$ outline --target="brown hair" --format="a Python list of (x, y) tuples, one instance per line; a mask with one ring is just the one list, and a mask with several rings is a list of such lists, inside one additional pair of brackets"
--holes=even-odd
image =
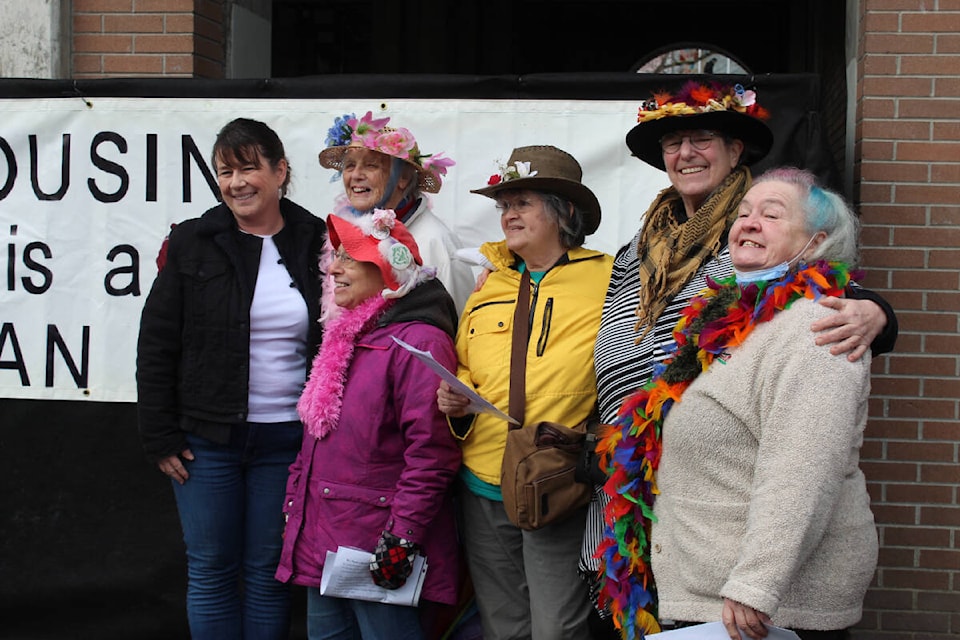
[(237, 118), (227, 124), (220, 130), (214, 143), (211, 158), (212, 167), (216, 167), (217, 159), (233, 158), (237, 163), (259, 165), (258, 156), (264, 158), (269, 164), (275, 170), (282, 159), (287, 162), (286, 178), (281, 186), (281, 195), (285, 196), (291, 179), (291, 166), (286, 157), (283, 144), (276, 132), (263, 122), (245, 118)]

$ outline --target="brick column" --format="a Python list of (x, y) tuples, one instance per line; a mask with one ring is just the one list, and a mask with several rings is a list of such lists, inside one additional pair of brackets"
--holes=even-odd
[(896, 353), (875, 360), (871, 404), (862, 467), (867, 476), (881, 543), (880, 560), (875, 585), (867, 596), (864, 618), (855, 637), (886, 640), (928, 640), (960, 637), (960, 317), (960, 0), (860, 0), (855, 170), (862, 221), (863, 261), (868, 273), (867, 284), (881, 292), (896, 308), (901, 326)]
[(175, 77), (223, 78), (225, 66), (225, 0), (73, 0), (72, 78), (134, 77), (168, 76)]

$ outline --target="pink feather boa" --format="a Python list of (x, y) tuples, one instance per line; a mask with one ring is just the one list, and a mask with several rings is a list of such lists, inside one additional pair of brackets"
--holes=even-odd
[(308, 432), (319, 440), (337, 427), (340, 417), (346, 374), (352, 359), (357, 341), (369, 328), (391, 302), (376, 294), (353, 309), (341, 309), (341, 313), (326, 325), (321, 348), (313, 361), (310, 375), (297, 406), (298, 412)]

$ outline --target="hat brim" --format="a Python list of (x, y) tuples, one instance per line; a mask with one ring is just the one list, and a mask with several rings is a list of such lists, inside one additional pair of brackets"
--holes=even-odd
[(757, 118), (734, 111), (713, 111), (704, 113), (669, 116), (640, 123), (633, 127), (626, 135), (626, 143), (633, 155), (648, 164), (661, 170), (665, 170), (660, 140), (666, 134), (680, 130), (695, 130), (700, 129), (717, 131), (728, 137), (741, 140), (744, 144), (744, 150), (741, 156), (741, 164), (751, 165), (765, 157), (773, 145), (773, 134), (769, 127)]
[(584, 235), (592, 235), (599, 226), (601, 219), (601, 208), (598, 200), (591, 190), (581, 183), (560, 178), (540, 177), (535, 176), (526, 178), (518, 178), (470, 191), (473, 193), (486, 196), (490, 198), (496, 198), (498, 193), (506, 190), (525, 189), (558, 194), (577, 204), (584, 212)]
[[(328, 147), (322, 150), (318, 157), (320, 165), (325, 168), (343, 172), (343, 158), (348, 148), (367, 148), (359, 145), (342, 145)], [(413, 162), (400, 158), (416, 170), (418, 175), (418, 189), (423, 192), (430, 193), (438, 193), (442, 185), (442, 181), (439, 176)], [(395, 157), (375, 149), (368, 149), (392, 159)]]
[(384, 261), (379, 251), (377, 243), (364, 234), (362, 230), (350, 221), (331, 214), (327, 220), (328, 236), (335, 251), (342, 246), (348, 255), (356, 261), (372, 263), (378, 268), (386, 286), (394, 291), (400, 286), (389, 267)]

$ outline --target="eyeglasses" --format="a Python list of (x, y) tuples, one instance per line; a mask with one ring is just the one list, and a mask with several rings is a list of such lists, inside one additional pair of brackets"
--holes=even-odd
[(672, 154), (679, 152), (684, 139), (688, 140), (695, 150), (705, 150), (710, 147), (714, 140), (719, 135), (716, 131), (702, 130), (685, 135), (668, 134), (660, 139), (660, 143), (663, 153)]
[(356, 259), (352, 258), (342, 247), (334, 252), (334, 259), (339, 260), (342, 265), (349, 265), (354, 263)]
[(505, 199), (501, 199), (496, 202), (496, 207), (502, 216), (512, 208), (518, 214), (525, 213), (540, 201), (533, 196), (523, 195), (510, 200)]

